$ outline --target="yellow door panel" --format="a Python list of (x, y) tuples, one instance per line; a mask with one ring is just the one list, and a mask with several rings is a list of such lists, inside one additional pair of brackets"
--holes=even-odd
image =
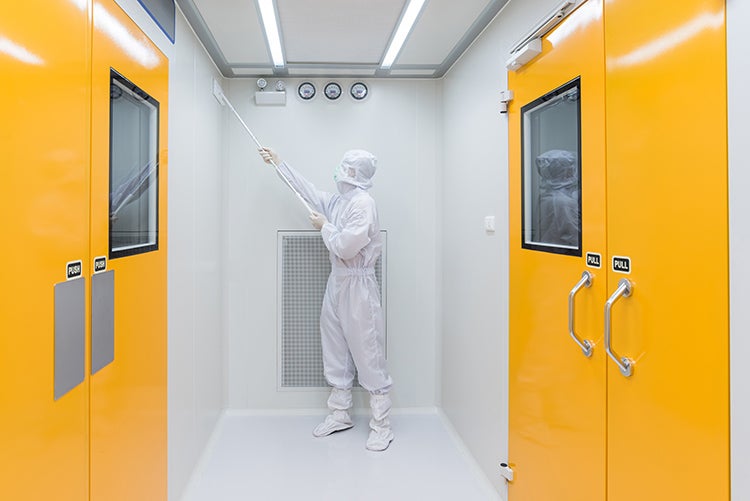
[(609, 273), (609, 294), (623, 276), (633, 281), (633, 295), (618, 300), (612, 308), (612, 346), (619, 356), (634, 359), (633, 375), (625, 378), (613, 362), (608, 362), (608, 437), (609, 501), (633, 499), (660, 501), (666, 499), (729, 500), (728, 299), (726, 100), (724, 4), (723, 0), (685, 0), (675, 8), (644, 0), (608, 0), (605, 7), (607, 83), (607, 177), (608, 248), (612, 255), (631, 258), (631, 274)]
[[(509, 500), (514, 501), (562, 501), (601, 500), (605, 497), (606, 433), (606, 357), (602, 344), (601, 313), (607, 291), (605, 270), (586, 267), (586, 252), (606, 255), (605, 204), (604, 67), (602, 1), (590, 0), (581, 6), (543, 39), (543, 53), (519, 71), (509, 73), (509, 87), (516, 94), (509, 109), (510, 198), (510, 288), (509, 459), (515, 477), (509, 488)], [(538, 190), (527, 185), (542, 157), (539, 152), (560, 147), (552, 140), (540, 140), (541, 150), (533, 152), (526, 136), (537, 133), (531, 112), (537, 99), (580, 77), (579, 94), (560, 94), (580, 104), (580, 175), (581, 239), (572, 255), (545, 252), (545, 246), (530, 245), (524, 232), (531, 216), (527, 206), (545, 198), (543, 183)], [(586, 357), (568, 333), (569, 295), (585, 269), (594, 275), (590, 287), (583, 286), (574, 296), (574, 331), (582, 339), (593, 341), (592, 357)], [(524, 171), (524, 158), (531, 167)], [(553, 110), (549, 119), (555, 121)], [(521, 120), (526, 112), (527, 122)]]
[(114, 360), (91, 376), (91, 500), (98, 501), (166, 500), (167, 483), (166, 454), (167, 437), (166, 254), (167, 217), (167, 120), (168, 60), (113, 1), (101, 0), (94, 3), (94, 30), (92, 80), (92, 110), (91, 255), (109, 257), (108, 270), (114, 272)]
[(23, 2), (4, 2), (0, 10), (0, 72), (3, 82), (0, 97), (0, 147), (3, 157), (0, 180), (3, 241), (0, 252), (4, 272), (0, 294), (0, 499), (19, 501), (80, 501), (88, 498), (88, 381), (83, 382), (55, 400), (54, 284), (66, 282), (66, 262), (80, 260), (88, 263), (88, 191), (90, 99), (88, 58), (90, 43), (87, 9), (69, 1), (30, 0)]

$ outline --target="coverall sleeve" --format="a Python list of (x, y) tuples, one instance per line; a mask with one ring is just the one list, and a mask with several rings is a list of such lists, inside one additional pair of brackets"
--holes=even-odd
[(298, 172), (285, 162), (281, 162), (278, 166), (280, 175), (287, 179), (291, 185), (295, 188), (314, 210), (323, 214), (330, 219), (330, 212), (329, 208), (334, 195), (324, 191), (318, 190), (312, 183), (308, 181)]
[(321, 234), (327, 249), (341, 259), (346, 260), (353, 258), (371, 241), (369, 234), (370, 226), (374, 219), (374, 213), (371, 205), (357, 200), (349, 207), (341, 229), (329, 222), (321, 228)]

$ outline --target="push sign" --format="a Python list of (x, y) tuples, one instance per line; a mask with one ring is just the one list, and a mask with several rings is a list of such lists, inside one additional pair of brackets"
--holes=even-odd
[(67, 281), (82, 276), (82, 261), (78, 260), (79, 261), (68, 262), (66, 265), (66, 273)]
[(94, 274), (99, 273), (105, 271), (106, 271), (107, 265), (107, 258), (103, 256), (101, 257), (96, 257), (94, 261)]

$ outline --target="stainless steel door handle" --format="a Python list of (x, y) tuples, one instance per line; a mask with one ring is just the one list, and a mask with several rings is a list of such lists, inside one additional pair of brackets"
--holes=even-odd
[(634, 362), (631, 358), (621, 357), (616, 354), (612, 348), (611, 337), (611, 310), (614, 303), (621, 297), (629, 297), (632, 293), (632, 285), (629, 280), (623, 278), (618, 282), (618, 287), (605, 304), (605, 334), (604, 338), (607, 355), (616, 363), (622, 375), (628, 377), (632, 375)]
[(575, 326), (575, 297), (578, 291), (583, 287), (590, 287), (593, 280), (593, 275), (588, 271), (584, 271), (581, 278), (569, 293), (568, 300), (568, 310), (569, 316), (568, 321), (569, 333), (572, 338), (581, 349), (586, 357), (591, 357), (593, 350), (593, 343), (588, 340), (581, 340), (576, 334), (574, 330)]

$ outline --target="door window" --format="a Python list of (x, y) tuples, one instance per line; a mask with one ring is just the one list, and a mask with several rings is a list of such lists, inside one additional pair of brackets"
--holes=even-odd
[(531, 102), (521, 109), (522, 137), (522, 248), (562, 254), (581, 256), (581, 166), (580, 143), (580, 79), (576, 79)]
[(158, 153), (159, 103), (115, 70), (111, 70), (110, 95), (110, 233), (110, 259), (151, 251), (158, 248)]

